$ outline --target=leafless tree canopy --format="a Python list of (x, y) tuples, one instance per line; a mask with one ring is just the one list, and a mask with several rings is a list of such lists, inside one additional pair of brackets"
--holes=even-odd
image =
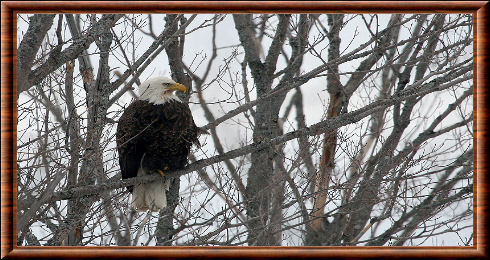
[[(451, 245), (473, 245), (473, 80), (473, 16), (468, 14), (362, 14), (315, 14), (287, 15), (263, 14), (216, 15), (86, 14), (22, 14), (18, 16), (17, 75), (17, 245), (368, 245), (372, 246)], [(166, 75), (192, 89), (184, 98), (189, 104), (197, 124), (210, 133), (200, 138), (201, 148), (194, 147), (185, 170), (167, 173), (176, 178), (168, 197), (169, 207), (157, 213), (138, 213), (129, 207), (129, 195), (126, 186), (156, 180), (157, 175), (121, 180), (115, 143), (115, 130), (121, 113), (135, 97), (137, 86), (147, 78)]]

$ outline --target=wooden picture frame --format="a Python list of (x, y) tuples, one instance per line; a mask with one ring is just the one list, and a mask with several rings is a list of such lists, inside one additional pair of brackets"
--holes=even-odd
[[(67, 2), (13, 2), (7, 1), (1, 3), (1, 38), (2, 42), (1, 55), (1, 192), (1, 258), (83, 258), (87, 257), (110, 258), (145, 258), (168, 257), (172, 258), (189, 257), (211, 258), (252, 257), (262, 258), (269, 257), (299, 257), (303, 258), (316, 257), (388, 257), (407, 258), (420, 257), (443, 258), (475, 257), (484, 258), (488, 257), (487, 223), (488, 201), (487, 153), (488, 145), (488, 103), (486, 99), (488, 95), (487, 75), (488, 71), (488, 1), (413, 1), (409, 2), (399, 1), (381, 2), (383, 1), (305, 2), (269, 1), (264, 2), (224, 1), (119, 2), (115, 1), (85, 2), (81, 1)], [(74, 12), (121, 13), (129, 10), (133, 12), (190, 13), (211, 13), (215, 12), (232, 13), (266, 12), (283, 13), (312, 12), (383, 13), (441, 13), (472, 13), (475, 17), (474, 35), (474, 64), (475, 77), (474, 108), (475, 112), (474, 137), (475, 154), (474, 159), (474, 245), (470, 247), (313, 247), (126, 247), (36, 247), (26, 246), (18, 247), (15, 242), (16, 210), (15, 182), (16, 98), (15, 76), (16, 72), (16, 13), (21, 12)]]

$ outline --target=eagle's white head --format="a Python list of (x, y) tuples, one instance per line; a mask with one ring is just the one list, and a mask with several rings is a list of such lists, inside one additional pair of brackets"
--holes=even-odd
[(179, 91), (186, 92), (186, 88), (183, 84), (177, 83), (173, 80), (167, 77), (157, 77), (146, 80), (139, 87), (139, 100), (145, 100), (156, 105), (163, 104), (171, 100), (175, 100), (181, 103), (181, 100), (175, 95), (174, 91)]

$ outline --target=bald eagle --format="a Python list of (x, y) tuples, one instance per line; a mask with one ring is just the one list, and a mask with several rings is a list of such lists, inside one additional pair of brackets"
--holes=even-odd
[(131, 206), (139, 211), (158, 211), (167, 206), (166, 194), (170, 186), (170, 179), (165, 176), (165, 172), (183, 169), (187, 162), (187, 157), (193, 144), (199, 145), (198, 138), (199, 129), (195, 124), (190, 110), (187, 104), (183, 103), (175, 94), (176, 91), (186, 92), (186, 87), (167, 77), (156, 77), (143, 82), (139, 87), (139, 98), (126, 108), (118, 122), (116, 137), (120, 168), (123, 179), (152, 174), (159, 174), (164, 177), (152, 183), (128, 186), (128, 190), (132, 193)]

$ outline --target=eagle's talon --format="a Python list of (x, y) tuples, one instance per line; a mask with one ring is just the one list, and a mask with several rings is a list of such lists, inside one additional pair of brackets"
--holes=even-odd
[(165, 176), (165, 173), (161, 170), (157, 169), (156, 171), (163, 177)]

